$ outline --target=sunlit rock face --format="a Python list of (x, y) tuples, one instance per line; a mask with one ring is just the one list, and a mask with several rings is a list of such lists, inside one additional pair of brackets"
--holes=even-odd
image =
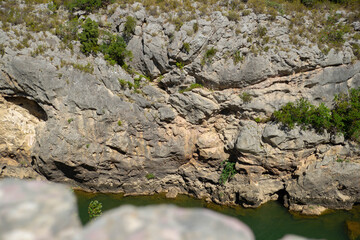
[[(133, 53), (133, 60), (127, 64), (135, 71), (128, 73), (118, 65), (112, 66), (106, 62), (101, 54), (85, 56), (80, 50), (80, 42), (73, 40), (71, 49), (64, 46), (60, 36), (49, 32), (32, 32), (19, 23), (10, 31), (0, 30), (1, 57), (0, 63), (0, 176), (15, 176), (21, 178), (45, 178), (52, 181), (68, 183), (87, 190), (133, 194), (148, 194), (166, 192), (170, 198), (182, 193), (222, 204), (239, 204), (249, 207), (256, 207), (270, 200), (282, 199), (290, 209), (307, 213), (319, 213), (328, 208), (348, 208), (360, 201), (359, 154), (358, 144), (330, 132), (318, 133), (313, 130), (296, 127), (288, 131), (270, 119), (272, 113), (286, 103), (304, 97), (314, 104), (322, 103), (331, 108), (334, 95), (360, 86), (360, 64), (352, 47), (355, 40), (347, 39), (339, 50), (324, 51), (315, 43), (306, 40), (300, 47), (289, 40), (291, 15), (280, 15), (273, 19), (265, 14), (250, 13), (234, 22), (219, 11), (211, 12), (207, 18), (185, 21), (179, 29), (170, 21), (164, 21), (163, 16), (150, 16), (140, 3), (133, 6), (114, 7), (110, 15), (108, 10), (92, 14), (91, 18), (100, 23), (101, 29), (122, 36), (127, 14), (136, 19), (134, 34), (127, 41), (128, 47)], [(15, 33), (29, 32), (29, 46), (19, 49), (14, 46), (21, 44)], [(234, 172), (224, 184), (219, 183), (228, 162), (233, 163)], [(262, 47), (258, 45), (266, 38), (258, 33), (264, 26), (269, 41)], [(44, 15), (48, 8), (43, 4), (32, 9)], [(304, 26), (317, 26), (311, 18), (305, 18)], [(67, 21), (67, 10), (57, 15), (63, 21)], [(359, 31), (355, 23), (349, 36)], [(36, 53), (40, 46), (46, 48), (42, 54)], [(192, 29), (196, 22), (199, 30)], [(187, 43), (191, 49), (184, 49)]]

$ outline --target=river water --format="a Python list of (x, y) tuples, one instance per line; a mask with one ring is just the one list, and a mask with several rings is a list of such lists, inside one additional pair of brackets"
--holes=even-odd
[(278, 202), (269, 202), (255, 209), (250, 209), (239, 207), (230, 207), (207, 203), (202, 200), (192, 198), (184, 195), (180, 195), (175, 199), (167, 199), (164, 194), (159, 194), (148, 196), (129, 196), (125, 197), (121, 194), (96, 194), (74, 191), (77, 197), (80, 217), (83, 224), (86, 224), (89, 220), (87, 208), (91, 200), (97, 200), (101, 202), (103, 207), (103, 212), (122, 205), (129, 204), (137, 206), (144, 206), (156, 204), (173, 204), (182, 207), (190, 208), (197, 207), (205, 207), (230, 216), (237, 218), (245, 223), (251, 228), (255, 235), (257, 240), (273, 240), (281, 238), (286, 234), (295, 234), (310, 238), (333, 240), (349, 240), (346, 221), (353, 221), (360, 222), (360, 206), (356, 206), (350, 211), (337, 210), (318, 217), (306, 217), (292, 214)]

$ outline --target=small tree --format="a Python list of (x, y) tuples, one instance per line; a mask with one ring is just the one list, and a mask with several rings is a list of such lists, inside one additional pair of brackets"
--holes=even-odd
[(91, 201), (88, 207), (88, 212), (90, 219), (93, 219), (101, 215), (102, 213), (102, 205), (99, 201), (95, 200), (93, 201)]
[(127, 58), (131, 58), (132, 56), (132, 52), (126, 49), (126, 44), (123, 38), (119, 36), (113, 35), (108, 35), (108, 39), (104, 41), (104, 43), (101, 47), (101, 51), (103, 52), (105, 59), (113, 65), (116, 63), (122, 66), (126, 65), (125, 63), (125, 59)]
[(135, 18), (131, 16), (127, 16), (126, 21), (124, 27), (124, 32), (123, 30), (124, 38), (126, 38), (128, 41), (133, 34), (134, 34), (136, 25), (136, 20)]
[(83, 30), (79, 35), (79, 39), (81, 44), (81, 50), (84, 54), (88, 55), (92, 53), (96, 53), (98, 49), (98, 39), (99, 35), (98, 24), (94, 21), (93, 21), (89, 18), (87, 18), (85, 22), (82, 26)]

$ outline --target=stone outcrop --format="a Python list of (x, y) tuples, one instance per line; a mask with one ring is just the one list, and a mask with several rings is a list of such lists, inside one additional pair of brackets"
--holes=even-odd
[[(0, 59), (0, 175), (27, 178), (44, 178), (57, 182), (65, 182), (85, 190), (134, 194), (150, 194), (156, 192), (167, 192), (169, 197), (174, 197), (180, 192), (222, 204), (240, 204), (254, 208), (267, 201), (283, 198), (288, 208), (306, 213), (309, 206), (316, 206), (320, 209), (333, 208), (349, 208), (360, 200), (359, 170), (360, 166), (358, 144), (327, 132), (319, 134), (312, 130), (303, 130), (298, 127), (288, 131), (278, 124), (268, 121), (272, 113), (286, 103), (303, 97), (315, 104), (323, 102), (330, 107), (334, 95), (360, 86), (360, 62), (356, 60), (349, 41), (337, 51), (322, 52), (316, 44), (306, 43), (298, 48), (289, 39), (290, 16), (277, 16), (274, 21), (269, 21), (269, 16), (252, 12), (238, 21), (231, 21), (220, 12), (215, 11), (206, 19), (188, 20), (177, 30), (171, 22), (164, 23), (163, 15), (150, 17), (142, 4), (135, 3), (132, 7), (116, 7), (111, 15), (102, 12), (91, 14), (91, 18), (111, 28), (113, 33), (122, 35), (127, 14), (134, 16), (137, 22), (134, 34), (128, 40), (128, 49), (133, 52), (133, 60), (128, 64), (134, 69), (149, 77), (151, 81), (136, 73), (130, 74), (117, 65), (111, 67), (100, 55), (87, 57), (80, 52), (79, 42), (73, 41), (73, 50), (61, 48), (61, 39), (49, 32), (32, 32), (33, 40), (23, 49), (14, 48), (21, 41), (13, 37), (16, 31), (27, 31), (24, 25), (16, 25), (8, 31), (0, 30), (0, 43), (4, 51)], [(218, 184), (225, 160), (235, 162), (236, 174), (225, 185)], [(269, 41), (258, 51), (250, 50), (262, 40), (257, 30), (266, 25)], [(42, 55), (33, 53), (40, 46), (48, 46)], [(134, 84), (136, 78), (140, 86), (137, 90), (129, 88), (127, 83)], [(205, 88), (187, 89), (193, 83), (202, 84)], [(93, 71), (81, 71), (80, 65), (93, 67)], [(216, 49), (214, 56), (206, 58), (206, 51)], [(235, 61), (231, 56), (238, 53), (242, 60)], [(190, 51), (183, 51), (184, 43), (189, 43)], [(199, 31), (190, 33), (196, 22)], [(312, 25), (312, 20), (307, 19), (305, 24)], [(182, 63), (184, 67), (177, 67), (175, 63)]]

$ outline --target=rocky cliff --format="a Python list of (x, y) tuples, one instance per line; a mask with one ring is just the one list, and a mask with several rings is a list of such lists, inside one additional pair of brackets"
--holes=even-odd
[[(272, 113), (286, 103), (303, 97), (315, 104), (323, 102), (330, 107), (335, 94), (360, 86), (360, 64), (358, 51), (360, 23), (349, 21), (350, 12), (340, 11), (321, 15), (308, 11), (302, 18), (302, 24), (294, 24), (297, 14), (272, 15), (259, 13), (245, 4), (242, 16), (233, 20), (222, 11), (214, 11), (202, 17), (184, 18), (189, 12), (173, 12), (171, 20), (166, 13), (155, 14), (140, 3), (121, 5), (114, 4), (88, 16), (99, 23), (102, 29), (123, 36), (127, 16), (131, 16), (137, 21), (133, 34), (127, 37), (127, 47), (133, 54), (130, 73), (117, 65), (111, 66), (100, 54), (87, 56), (81, 53), (79, 41), (73, 40), (67, 46), (53, 25), (42, 31), (31, 30), (27, 22), (0, 22), (1, 69), (0, 76), (0, 153), (1, 175), (28, 178), (45, 178), (51, 181), (68, 183), (86, 190), (109, 192), (124, 192), (128, 194), (150, 194), (156, 192), (168, 192), (169, 198), (184, 193), (224, 204), (240, 204), (254, 208), (270, 200), (282, 199), (291, 210), (317, 214), (328, 208), (351, 208), (354, 203), (360, 202), (360, 167), (358, 143), (344, 139), (342, 135), (325, 132), (321, 134), (298, 127), (288, 131), (268, 119)], [(329, 26), (326, 20), (335, 15), (334, 26), (349, 26), (339, 47), (330, 40), (323, 42), (312, 39), (312, 35)], [(69, 13), (66, 9), (51, 10), (46, 3), (32, 7), (30, 14), (60, 20), (66, 25)], [(223, 184), (218, 184), (225, 159), (235, 163), (235, 176)], [(87, 16), (82, 11), (74, 13), (82, 20)], [(185, 20), (180, 25), (173, 21), (177, 17)], [(325, 21), (313, 20), (322, 17)], [(77, 25), (75, 32), (82, 29)]]

